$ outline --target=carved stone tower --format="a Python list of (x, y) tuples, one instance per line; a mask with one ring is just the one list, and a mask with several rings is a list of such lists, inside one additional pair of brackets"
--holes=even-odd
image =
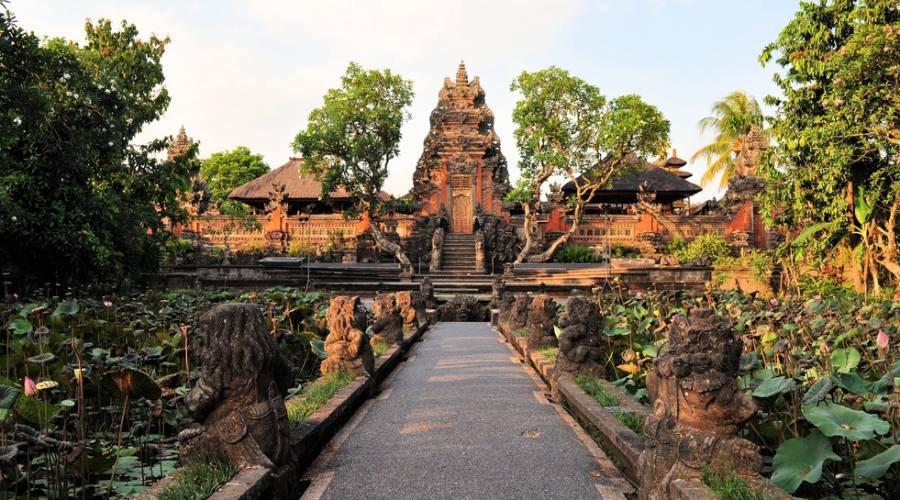
[(193, 140), (186, 135), (185, 128), (182, 126), (176, 136), (170, 144), (168, 148), (168, 161), (186, 154), (188, 150), (193, 144)]
[(460, 63), (455, 82), (446, 77), (439, 95), (438, 105), (431, 114), (431, 128), (424, 142), (424, 149), (415, 169), (412, 193), (421, 215), (438, 215), (444, 208), (450, 219), (450, 231), (456, 233), (472, 233), (474, 216), (481, 214), (502, 215), (502, 198), (510, 189), (506, 161), (500, 149), (499, 139), (493, 130), (494, 116), (485, 103), (485, 94), (477, 76), (470, 82), (464, 63)]

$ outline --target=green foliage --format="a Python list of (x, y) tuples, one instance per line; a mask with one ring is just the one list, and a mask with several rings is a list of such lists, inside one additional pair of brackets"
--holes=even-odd
[(620, 400), (611, 390), (604, 385), (593, 375), (579, 374), (574, 379), (575, 384), (589, 395), (593, 397), (601, 406), (607, 407), (611, 407), (620, 405)]
[(886, 450), (865, 460), (861, 460), (857, 465), (854, 471), (855, 476), (870, 480), (878, 479), (885, 475), (890, 467), (894, 464), (900, 461), (900, 445), (895, 444)]
[(375, 216), (381, 203), (379, 195), (388, 174), (388, 164), (399, 152), (402, 123), (410, 118), (407, 109), (413, 98), (412, 82), (387, 70), (365, 70), (357, 63), (350, 63), (342, 79), (340, 88), (327, 90), (322, 106), (313, 110), (309, 115), (306, 129), (297, 134), (292, 145), (304, 158), (303, 168), (321, 179), (323, 196), (326, 197), (338, 187), (342, 187), (358, 200), (359, 207), (371, 216)]
[(152, 36), (140, 38), (136, 27), (124, 21), (117, 31), (108, 20), (85, 23), (85, 45), (57, 38), (42, 40), (18, 26), (10, 12), (0, 11), (0, 130), (0, 260), (21, 270), (22, 275), (48, 281), (89, 281), (101, 276), (133, 277), (158, 265), (158, 245), (168, 237), (166, 221), (183, 221), (185, 214), (179, 207), (178, 192), (186, 190), (196, 167), (191, 159), (193, 151), (170, 162), (157, 159), (167, 145), (167, 140), (155, 140), (143, 145), (134, 145), (134, 139), (144, 126), (160, 117), (170, 103), (160, 62), (169, 39)]
[(161, 491), (157, 498), (161, 500), (201, 500), (206, 498), (237, 473), (239, 469), (230, 463), (226, 457), (218, 456), (210, 456), (203, 460), (197, 460), (179, 469), (175, 475), (173, 483)]
[(755, 490), (748, 484), (746, 480), (730, 471), (722, 470), (713, 470), (708, 467), (704, 467), (701, 476), (701, 480), (707, 487), (711, 489), (718, 500), (770, 500), (775, 497), (765, 492)]
[(641, 413), (628, 411), (617, 411), (612, 414), (618, 421), (634, 432), (639, 435), (643, 435), (644, 427), (644, 417)]
[(373, 351), (376, 358), (383, 356), (390, 348), (390, 346), (387, 342), (382, 341), (376, 342), (373, 346)]
[(676, 247), (675, 254), (682, 264), (686, 264), (701, 261), (708, 261), (711, 265), (730, 255), (730, 248), (727, 241), (720, 235), (716, 233), (707, 233), (697, 237), (680, 249)]
[(554, 257), (554, 261), (561, 263), (592, 263), (599, 262), (599, 257), (593, 249), (585, 246), (572, 244), (563, 247), (557, 251)]
[[(580, 219), (584, 205), (595, 191), (605, 186), (613, 176), (621, 172), (629, 155), (644, 157), (657, 154), (668, 145), (669, 123), (658, 110), (635, 95), (627, 95), (609, 100), (596, 87), (558, 67), (553, 66), (534, 72), (523, 71), (511, 84), (511, 89), (522, 94), (513, 111), (514, 133), (520, 156), (519, 164), (522, 177), (515, 191), (507, 198), (522, 202), (525, 212), (525, 234), (531, 234), (531, 228), (535, 223), (534, 214), (543, 184), (553, 175), (561, 175), (574, 183), (576, 194), (572, 200), (574, 229)], [(568, 240), (571, 232), (561, 235), (538, 259), (544, 261), (550, 258), (558, 246)], [(529, 253), (532, 242), (529, 236), (517, 260), (522, 261)]]
[(701, 134), (711, 130), (715, 135), (713, 142), (702, 147), (691, 158), (692, 162), (702, 158), (706, 160), (707, 168), (701, 180), (703, 187), (708, 185), (721, 173), (720, 189), (726, 187), (736, 168), (735, 159), (753, 126), (763, 133), (764, 120), (761, 108), (755, 98), (742, 91), (735, 91), (721, 100), (715, 102), (712, 107), (712, 115), (702, 118), (698, 124)]
[(839, 404), (825, 403), (803, 408), (803, 414), (806, 419), (820, 430), (825, 436), (834, 437), (843, 437), (852, 441), (864, 440), (874, 438), (876, 434), (885, 434), (890, 431), (890, 424), (875, 415), (861, 411), (855, 410)]
[(794, 241), (801, 251), (813, 255), (829, 254), (839, 243), (854, 247), (855, 257), (848, 263), (857, 266), (865, 281), (876, 282), (877, 267), (889, 271), (895, 280), (900, 279), (900, 267), (896, 266), (896, 254), (883, 253), (888, 234), (875, 230), (872, 224), (885, 230), (891, 203), (896, 199), (900, 180), (900, 88), (897, 84), (896, 62), (900, 56), (900, 38), (895, 34), (900, 26), (900, 13), (894, 0), (825, 0), (817, 2), (803, 2), (795, 16), (760, 56), (761, 63), (775, 62), (783, 69), (773, 77), (783, 97), (768, 96), (767, 102), (776, 107), (771, 129), (776, 146), (761, 173), (769, 182), (760, 199), (774, 221), (787, 227), (816, 229), (821, 234), (815, 239), (807, 238), (802, 245)]
[(239, 146), (232, 150), (213, 153), (208, 159), (202, 160), (200, 170), (200, 175), (206, 182), (213, 200), (218, 201), (227, 199), (229, 193), (237, 187), (258, 177), (268, 172), (270, 167), (263, 161), (262, 155), (252, 153), (250, 149), (244, 146)]
[(286, 401), (286, 406), (288, 413), (288, 418), (292, 425), (296, 425), (311, 416), (335, 394), (350, 383), (354, 377), (350, 372), (341, 371), (328, 373), (306, 387), (298, 397)]
[(548, 346), (541, 346), (538, 350), (549, 362), (555, 364), (558, 356), (559, 351), (558, 347)]

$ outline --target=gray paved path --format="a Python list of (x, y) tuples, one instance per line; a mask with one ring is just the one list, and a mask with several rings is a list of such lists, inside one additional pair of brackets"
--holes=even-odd
[(624, 481), (587, 435), (570, 426), (571, 419), (547, 402), (543, 392), (494, 331), (486, 323), (440, 323), (432, 328), (383, 387), (381, 395), (363, 406), (349, 424), (331, 441), (306, 476), (313, 481), (304, 498), (348, 499), (491, 498), (618, 498)]

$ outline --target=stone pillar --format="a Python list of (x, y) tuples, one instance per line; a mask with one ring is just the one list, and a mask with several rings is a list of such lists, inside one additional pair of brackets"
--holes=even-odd
[(745, 423), (757, 410), (751, 397), (739, 389), (735, 381), (744, 344), (729, 319), (716, 315), (712, 309), (697, 309), (688, 316), (675, 316), (669, 339), (669, 349), (655, 360), (654, 367), (647, 377), (646, 383), (653, 410), (645, 422), (646, 446), (639, 459), (640, 499), (672, 499), (671, 483), (674, 479), (698, 478), (705, 465), (715, 470), (724, 469), (745, 476), (758, 476), (762, 466), (762, 459), (755, 444), (737, 436), (739, 425)]
[(505, 284), (503, 278), (499, 275), (494, 275), (492, 279), (492, 292), (490, 306), (492, 309), (500, 307), (500, 304), (505, 291)]
[(420, 286), (420, 291), (424, 304), (427, 309), (435, 309), (436, 305), (434, 295), (434, 288), (430, 277), (426, 276), (422, 279)]
[(341, 370), (346, 370), (357, 375), (371, 376), (374, 371), (374, 355), (366, 331), (366, 312), (361, 306), (359, 296), (336, 296), (331, 299), (327, 316), (327, 322), (329, 333), (325, 341), (325, 349), (328, 356), (321, 364), (320, 370), (324, 374)]

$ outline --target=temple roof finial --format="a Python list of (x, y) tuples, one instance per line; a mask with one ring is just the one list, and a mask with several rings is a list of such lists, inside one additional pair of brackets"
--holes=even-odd
[(459, 85), (468, 85), (468, 77), (464, 62), (461, 59), (458, 70), (456, 74), (456, 83)]

